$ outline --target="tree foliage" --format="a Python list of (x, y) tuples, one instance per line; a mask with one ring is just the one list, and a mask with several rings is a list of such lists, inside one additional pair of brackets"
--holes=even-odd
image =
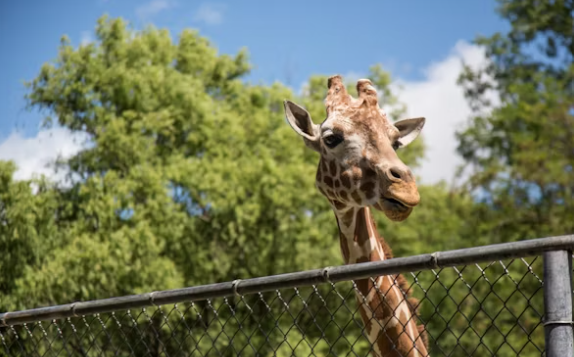
[(486, 49), (490, 64), (483, 69), (474, 71), (469, 68), (459, 78), (476, 113), (465, 130), (459, 133), (459, 151), (471, 168), (470, 190), (477, 190), (485, 205), (477, 217), (489, 241), (506, 241), (569, 233), (574, 230), (573, 168), (574, 160), (574, 40), (573, 21), (574, 3), (570, 1), (539, 2), (528, 0), (500, 0), (498, 11), (512, 25), (508, 33), (478, 38), (476, 42)]
[[(0, 261), (0, 312), (290, 272), (341, 264), (337, 228), (331, 208), (313, 186), (319, 155), (304, 146), (284, 121), (283, 100), (292, 98), (304, 105), (316, 121), (323, 120), (326, 75), (311, 76), (303, 93), (297, 94), (279, 83), (257, 86), (243, 81), (250, 68), (246, 51), (224, 56), (195, 31), (184, 30), (175, 42), (167, 31), (150, 27), (140, 31), (131, 30), (123, 20), (103, 17), (98, 22), (95, 42), (75, 49), (64, 36), (57, 59), (43, 66), (36, 78), (29, 83), (28, 104), (49, 114), (44, 124), (62, 126), (87, 137), (84, 150), (57, 165), (69, 173), (65, 184), (45, 180), (13, 181), (14, 164), (0, 161), (0, 249), (6, 258)], [(465, 71), (460, 78), (476, 114), (465, 131), (459, 134), (459, 151), (474, 170), (468, 187), (453, 189), (441, 184), (420, 187), (422, 201), (407, 221), (395, 224), (376, 214), (377, 226), (398, 256), (572, 231), (572, 164), (574, 156), (572, 124), (572, 34), (567, 32), (569, 3), (556, 1), (540, 10), (526, 11), (531, 1), (501, 1), (501, 14), (512, 23), (511, 33), (477, 40), (486, 46), (492, 64), (482, 72)], [(390, 90), (391, 77), (377, 64), (368, 72), (393, 120), (403, 117), (404, 107)], [(411, 168), (419, 165), (425, 151), (424, 136), (398, 154)], [(446, 290), (432, 281), (437, 277), (429, 273), (418, 278), (422, 286), (436, 286), (427, 292), (433, 301), (444, 301)], [(451, 296), (465, 300), (469, 293), (456, 274), (442, 273), (443, 280), (452, 282)], [(480, 304), (468, 302), (462, 306), (440, 307), (441, 314), (480, 313)], [(330, 347), (322, 341), (322, 331), (318, 328), (305, 337), (317, 343), (314, 353), (327, 355)], [(273, 330), (275, 320), (265, 320), (265, 310), (253, 310), (263, 328)], [(466, 336), (443, 343), (472, 347), (477, 338)], [(319, 321), (330, 321), (319, 300), (311, 303)], [(431, 336), (440, 336), (446, 327), (434, 320), (427, 325)], [(498, 335), (486, 338), (480, 343), (493, 349), (504, 343)], [(437, 307), (422, 303), (423, 320), (435, 316)], [(345, 329), (345, 336), (352, 342), (362, 334), (359, 327)], [(352, 311), (339, 309), (337, 317), (343, 325), (352, 319)], [(286, 336), (272, 336), (278, 340), (297, 341), (301, 337), (295, 329)], [(479, 316), (473, 322), (479, 329), (490, 324), (488, 316)], [(488, 100), (493, 88), (501, 105), (493, 109)], [(511, 297), (515, 287), (501, 286), (498, 295)], [(161, 320), (153, 321), (159, 334), (167, 333)], [(483, 286), (474, 293), (488, 297), (490, 286)], [(532, 53), (532, 43), (543, 44), (543, 52)], [(345, 351), (344, 339), (333, 349)], [(508, 308), (519, 315), (520, 303)], [(245, 306), (236, 308), (238, 316), (246, 313)], [(311, 327), (316, 320), (302, 320), (302, 324)], [(524, 314), (528, 325), (537, 317)], [(471, 195), (480, 188), (480, 202)], [(288, 355), (292, 352), (286, 347), (277, 353)], [(367, 347), (362, 339), (354, 350)], [(486, 301), (484, 305), (495, 306), (498, 301)]]
[[(123, 20), (103, 17), (98, 21), (96, 42), (75, 49), (64, 36), (56, 61), (43, 65), (38, 76), (29, 83), (29, 106), (50, 113), (45, 125), (58, 125), (87, 136), (84, 150), (57, 165), (69, 172), (66, 184), (12, 181), (13, 164), (3, 163), (1, 209), (5, 221), (1, 243), (9, 251), (8, 270), (3, 270), (1, 310), (14, 310), (246, 278), (341, 264), (337, 229), (331, 209), (313, 186), (318, 155), (305, 147), (293, 134), (284, 119), (283, 100), (295, 97), (290, 89), (278, 83), (268, 86), (246, 84), (242, 79), (250, 67), (244, 50), (233, 56), (219, 55), (209, 42), (195, 31), (185, 30), (174, 43), (168, 32), (150, 27), (142, 31), (131, 31)], [(422, 205), (405, 229), (405, 240), (390, 238), (399, 253), (421, 251), (432, 238), (417, 220), (429, 221), (432, 211), (442, 211), (449, 239), (455, 237), (460, 224), (446, 222), (459, 216), (443, 200), (448, 194), (445, 188), (427, 189), (435, 198)], [(318, 121), (323, 119), (326, 76), (310, 77), (306, 92), (298, 98)], [(392, 119), (399, 119), (402, 108), (389, 88), (391, 78), (380, 66), (372, 66), (370, 76), (382, 92), (381, 102), (393, 108)], [(425, 151), (421, 140), (404, 153), (404, 160), (415, 167)], [(349, 336), (362, 334), (357, 328)], [(340, 319), (351, 318), (343, 312)], [(39, 185), (35, 193), (30, 185)]]

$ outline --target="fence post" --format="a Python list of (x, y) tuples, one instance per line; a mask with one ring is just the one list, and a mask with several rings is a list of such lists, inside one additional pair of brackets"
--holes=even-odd
[(559, 251), (549, 251), (543, 253), (544, 273), (544, 296), (545, 322), (544, 320), (545, 332), (546, 357), (574, 357), (572, 315), (572, 255), (571, 251), (561, 250)]

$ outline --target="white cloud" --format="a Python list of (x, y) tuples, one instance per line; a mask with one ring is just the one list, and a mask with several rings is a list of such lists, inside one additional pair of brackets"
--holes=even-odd
[(158, 13), (171, 7), (172, 3), (168, 0), (154, 0), (150, 2), (140, 6), (136, 8), (136, 14), (141, 20), (146, 19), (154, 15), (158, 14)]
[[(424, 116), (427, 120), (422, 132), (427, 147), (426, 154), (421, 166), (414, 171), (421, 176), (421, 183), (432, 184), (442, 180), (452, 183), (458, 166), (462, 163), (462, 159), (456, 152), (457, 141), (455, 137), (455, 131), (461, 128), (468, 120), (472, 113), (470, 108), (463, 94), (463, 88), (456, 83), (463, 68), (463, 62), (473, 68), (479, 68), (487, 64), (484, 49), (460, 40), (443, 59), (424, 67), (422, 80), (412, 81), (402, 79), (400, 74), (413, 70), (407, 65), (398, 65), (392, 60), (389, 65), (385, 64), (384, 69), (390, 71), (396, 79), (390, 87), (402, 103), (406, 104), (407, 112), (403, 118)], [(360, 78), (368, 77), (368, 74), (357, 72), (349, 72), (343, 76), (346, 81), (355, 81)], [(489, 98), (494, 107), (498, 104), (496, 93), (490, 93)], [(306, 94), (306, 83), (299, 88), (299, 94)], [(383, 107), (388, 113), (393, 108)]]
[(343, 75), (342, 76), (342, 77), (344, 81), (349, 83), (353, 83), (353, 84), (360, 79), (365, 78), (366, 78), (366, 75), (360, 72), (350, 71)]
[[(486, 64), (484, 50), (460, 40), (445, 58), (428, 66), (424, 71), (424, 78), (419, 81), (409, 81), (398, 79), (394, 85), (400, 100), (407, 104), (407, 117), (426, 116), (426, 123), (423, 133), (427, 147), (426, 158), (421, 167), (417, 171), (423, 182), (428, 184), (437, 182), (442, 179), (449, 181), (453, 179), (456, 168), (462, 162), (456, 151), (457, 142), (454, 135), (455, 131), (461, 127), (471, 115), (471, 111), (463, 95), (462, 88), (455, 82), (462, 69), (462, 60), (474, 68)], [(34, 138), (25, 138), (17, 133), (12, 133), (7, 139), (0, 143), (0, 160), (13, 160), (19, 165), (14, 179), (29, 179), (35, 174), (44, 174), (56, 180), (62, 179), (63, 174), (55, 175), (53, 169), (46, 165), (52, 162), (60, 155), (65, 158), (72, 156), (81, 149), (85, 138), (61, 128), (54, 128), (40, 131)], [(360, 73), (349, 72), (345, 75), (345, 79), (362, 77)], [(496, 97), (493, 93), (490, 99), (496, 105)], [(303, 86), (299, 91), (305, 91)]]
[(41, 174), (45, 175), (55, 181), (61, 181), (64, 177), (66, 173), (60, 172), (56, 173), (51, 165), (57, 158), (69, 158), (78, 152), (83, 148), (86, 136), (78, 133), (73, 133), (66, 129), (62, 128), (52, 128), (45, 130), (40, 130), (35, 137), (29, 138), (23, 137), (20, 133), (14, 132), (0, 144), (0, 160), (11, 160), (15, 162), (17, 166), (17, 170), (14, 175), (14, 180), (24, 180), (29, 179)]
[(224, 6), (220, 4), (202, 4), (198, 9), (194, 17), (194, 21), (202, 22), (208, 25), (217, 25), (223, 22), (223, 18)]
[[(462, 70), (462, 61), (474, 68), (480, 67), (487, 64), (484, 49), (460, 40), (454, 47), (449, 55), (441, 61), (429, 65), (424, 71), (424, 79), (420, 81), (410, 81), (398, 80), (394, 85), (399, 99), (407, 105), (407, 117), (425, 116), (426, 122), (423, 133), (427, 147), (426, 158), (421, 167), (416, 171), (421, 177), (423, 183), (435, 183), (443, 179), (450, 183), (454, 177), (456, 167), (463, 162), (456, 152), (457, 143), (454, 132), (462, 127), (467, 121), (471, 114), (470, 108), (463, 94), (463, 90), (456, 82), (458, 77)], [(496, 96), (492, 93), (491, 101), (496, 105)], [(396, 89), (399, 85), (403, 89)]]
[(81, 46), (85, 46), (94, 41), (93, 40), (91, 33), (88, 31), (84, 31), (81, 33), (80, 42)]

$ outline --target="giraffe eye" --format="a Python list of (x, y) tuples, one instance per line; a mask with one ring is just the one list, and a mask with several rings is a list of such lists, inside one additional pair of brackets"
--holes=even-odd
[(334, 134), (323, 138), (324, 143), (330, 148), (334, 148), (341, 143), (344, 139), (341, 135), (335, 134)]
[(396, 141), (392, 144), (392, 146), (395, 151), (399, 149), (401, 145), (401, 144), (398, 140)]

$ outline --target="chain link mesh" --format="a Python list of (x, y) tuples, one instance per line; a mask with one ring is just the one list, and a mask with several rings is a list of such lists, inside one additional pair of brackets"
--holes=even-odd
[[(221, 298), (136, 309), (4, 327), (0, 327), (0, 351), (9, 356), (367, 356), (373, 350), (358, 308), (356, 283), (346, 281)], [(409, 294), (420, 301), (418, 323), (424, 325), (428, 338), (429, 356), (539, 356), (544, 354), (542, 258), (534, 257), (403, 274), (408, 283)]]

